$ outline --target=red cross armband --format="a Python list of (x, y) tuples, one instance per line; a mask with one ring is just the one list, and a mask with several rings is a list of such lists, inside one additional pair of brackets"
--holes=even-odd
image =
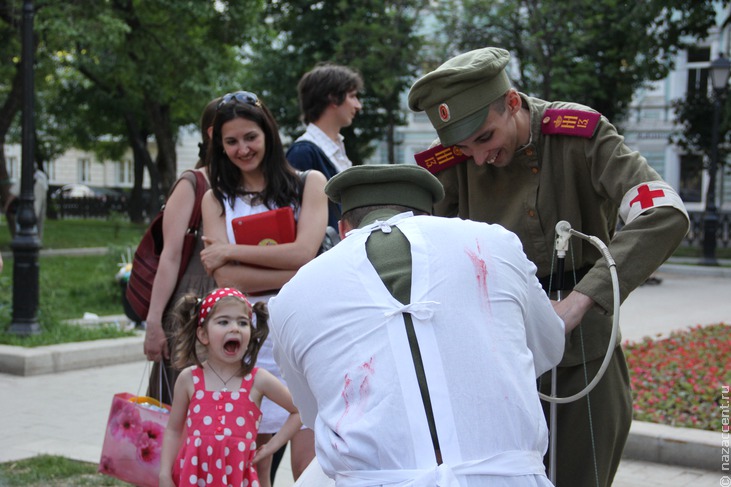
[(417, 165), (427, 169), (430, 173), (435, 174), (443, 170), (469, 159), (460, 149), (454, 146), (444, 148), (441, 144), (433, 147), (427, 150), (414, 155)]
[(544, 113), (541, 125), (541, 133), (549, 135), (561, 135), (576, 136), (586, 138), (591, 138), (601, 117), (600, 113), (581, 110), (569, 109), (547, 109)]
[(623, 221), (628, 224), (646, 211), (655, 208), (666, 206), (674, 207), (683, 213), (687, 215), (687, 212), (681, 198), (673, 188), (667, 183), (661, 180), (643, 182), (630, 189), (624, 196), (620, 205), (619, 214)]

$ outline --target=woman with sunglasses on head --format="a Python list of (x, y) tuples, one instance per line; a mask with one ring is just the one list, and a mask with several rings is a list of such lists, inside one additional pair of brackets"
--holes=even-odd
[[(225, 95), (219, 104), (211, 131), (211, 146), (208, 155), (212, 189), (203, 197), (202, 208), (205, 247), (200, 256), (206, 269), (215, 279), (219, 287), (234, 287), (251, 296), (252, 302), (267, 301), (305, 264), (316, 256), (324, 237), (328, 214), (327, 199), (324, 192), (325, 175), (313, 170), (304, 175), (290, 166), (286, 159), (276, 123), (270, 111), (254, 93), (241, 91)], [(296, 222), (296, 236), (293, 242), (274, 245), (250, 245), (236, 244), (232, 222), (235, 218), (256, 214), (288, 206), (293, 209)], [(310, 429), (302, 429), (291, 441), (292, 472), (295, 480), (314, 457), (314, 435)], [(256, 445), (263, 445), (281, 427), (289, 413), (271, 402), (262, 401), (262, 418)], [(267, 338), (259, 354), (258, 364), (281, 379), (281, 373), (273, 358), (272, 340)], [(261, 487), (270, 487), (270, 458), (257, 464)]]

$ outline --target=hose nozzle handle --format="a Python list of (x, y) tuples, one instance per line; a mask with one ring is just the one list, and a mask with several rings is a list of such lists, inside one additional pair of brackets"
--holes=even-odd
[(556, 225), (555, 229), (556, 233), (555, 248), (557, 253), (559, 257), (565, 257), (567, 251), (568, 251), (570, 236), (571, 238), (571, 224), (564, 220), (560, 220)]

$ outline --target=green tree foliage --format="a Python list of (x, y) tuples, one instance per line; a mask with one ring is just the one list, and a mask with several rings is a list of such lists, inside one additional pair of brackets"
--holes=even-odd
[(452, 53), (488, 46), (504, 47), (514, 55), (512, 78), (521, 91), (546, 99), (575, 101), (595, 108), (610, 119), (619, 119), (625, 114), (634, 92), (647, 83), (665, 78), (672, 67), (674, 57), (687, 41), (705, 37), (715, 22), (714, 5), (729, 3), (710, 0), (580, 0), (562, 1), (540, 0), (452, 0), (439, 4), (437, 15), (447, 26), (447, 31), (454, 33), (451, 39)]
[[(731, 151), (731, 99), (728, 95), (728, 90), (709, 96), (709, 92), (703, 89), (696, 89), (689, 92), (685, 98), (676, 100), (673, 103), (677, 123), (681, 128), (671, 136), (671, 141), (681, 147), (686, 153), (695, 154), (703, 154), (704, 165), (708, 165), (712, 158), (714, 113), (716, 101), (719, 103), (718, 154), (721, 171), (726, 166), (726, 159)], [(731, 22), (731, 15), (724, 20), (722, 27), (728, 26)]]
[(274, 113), (284, 133), (294, 137), (304, 130), (299, 118), (296, 88), (299, 78), (319, 62), (331, 62), (346, 65), (360, 72), (364, 79), (365, 89), (361, 96), (364, 108), (351, 127), (344, 130), (346, 149), (354, 164), (360, 164), (372, 151), (371, 141), (392, 134), (393, 127), (404, 122), (400, 98), (413, 80), (418, 64), (420, 38), (414, 33), (424, 2), (416, 0), (326, 0), (318, 2), (296, 0), (268, 2), (266, 14), (267, 22), (264, 34), (250, 45), (250, 55), (245, 57), (250, 78), (248, 87), (259, 92)]
[[(177, 173), (175, 146), (180, 127), (196, 123), (205, 104), (242, 75), (238, 47), (246, 41), (258, 22), (263, 2), (255, 0), (181, 2), (174, 0), (37, 0), (35, 31), (39, 39), (36, 64), (50, 66), (43, 76), (37, 76), (37, 96), (36, 119), (39, 123), (39, 137), (52, 153), (51, 140), (58, 149), (73, 147), (92, 150), (102, 157), (114, 155), (118, 158), (124, 149), (131, 148), (135, 164), (135, 182), (132, 198), (131, 216), (137, 221), (141, 216), (141, 189), (145, 169), (150, 174), (152, 193), (152, 209), (158, 207), (159, 195), (166, 193)], [(21, 0), (5, 0), (0, 6), (0, 11), (20, 12)], [(9, 83), (6, 72), (0, 70), (0, 94)]]
[[(685, 153), (696, 154), (702, 154), (706, 165), (712, 158), (712, 134), (714, 119), (714, 112), (715, 98), (704, 92), (695, 91), (686, 98), (674, 101), (673, 106), (676, 116), (676, 121), (679, 125), (679, 130), (671, 136), (671, 141), (681, 147)], [(731, 104), (728, 96), (721, 95), (720, 102), (718, 145), (719, 151), (719, 162), (722, 169), (731, 148)]]

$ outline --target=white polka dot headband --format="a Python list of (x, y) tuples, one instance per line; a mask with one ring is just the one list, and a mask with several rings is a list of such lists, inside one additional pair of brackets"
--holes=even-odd
[(225, 297), (235, 297), (240, 299), (251, 309), (251, 305), (250, 303), (243, 293), (236, 289), (226, 287), (228, 288), (222, 288), (216, 289), (206, 296), (201, 302), (199, 316), (199, 325), (201, 327), (208, 314), (219, 300)]

